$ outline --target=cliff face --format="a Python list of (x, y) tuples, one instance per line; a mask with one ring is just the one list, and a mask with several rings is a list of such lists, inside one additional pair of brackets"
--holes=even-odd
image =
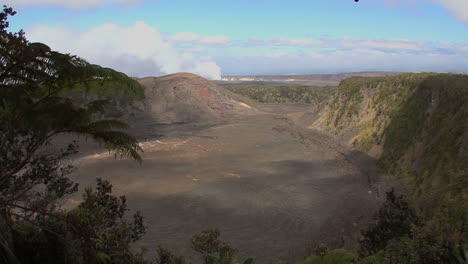
[(320, 109), (318, 118), (310, 127), (322, 129), (332, 133), (356, 148), (367, 152), (378, 159), (381, 166), (394, 174), (402, 177), (405, 183), (415, 187), (420, 191), (436, 186), (459, 183), (465, 186), (468, 164), (468, 75), (422, 73), (420, 74), (403, 74), (396, 76), (366, 78), (358, 77), (342, 80), (336, 93), (325, 106)]

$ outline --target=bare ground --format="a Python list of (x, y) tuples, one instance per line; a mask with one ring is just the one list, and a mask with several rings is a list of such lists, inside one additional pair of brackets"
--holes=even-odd
[(146, 139), (142, 144), (145, 151), (143, 165), (127, 160), (118, 161), (104, 153), (80, 158), (75, 162), (79, 169), (73, 177), (84, 187), (91, 185), (96, 177), (111, 179), (117, 194), (126, 194), (132, 210), (141, 210), (148, 226), (148, 233), (140, 244), (153, 251), (158, 244), (163, 244), (187, 256), (192, 256), (194, 252), (190, 248), (190, 236), (207, 228), (220, 228), (223, 239), (229, 241), (238, 249), (242, 258), (250, 256), (255, 257), (256, 263), (270, 263), (277, 260), (299, 260), (309, 254), (317, 242), (324, 242), (333, 247), (353, 248), (358, 238), (357, 232), (367, 220), (379, 202), (376, 182), (381, 176), (372, 159), (361, 153), (351, 150), (318, 131), (302, 128), (298, 118), (310, 106), (294, 105), (260, 105), (258, 114), (239, 116), (234, 120), (216, 126), (205, 126), (189, 124), (167, 125), (154, 128), (165, 135), (161, 138)]

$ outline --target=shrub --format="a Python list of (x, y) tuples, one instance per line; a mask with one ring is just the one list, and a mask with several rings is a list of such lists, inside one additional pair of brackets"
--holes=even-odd
[(402, 196), (396, 196), (395, 191), (393, 190), (386, 194), (386, 201), (374, 217), (374, 222), (368, 226), (365, 230), (361, 231), (364, 238), (360, 241), (360, 246), (359, 255), (362, 257), (372, 255), (384, 249), (389, 241), (411, 233), (411, 229), (414, 225), (418, 225), (419, 220), (417, 217), (415, 212), (403, 198)]

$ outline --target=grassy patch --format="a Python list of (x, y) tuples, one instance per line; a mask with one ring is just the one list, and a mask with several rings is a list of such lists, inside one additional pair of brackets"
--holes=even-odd
[(360, 150), (367, 151), (369, 151), (373, 146), (377, 144), (378, 138), (378, 134), (377, 136), (376, 130), (371, 122), (366, 122), (362, 127), (362, 128), (356, 137), (354, 138), (352, 143), (354, 147)]

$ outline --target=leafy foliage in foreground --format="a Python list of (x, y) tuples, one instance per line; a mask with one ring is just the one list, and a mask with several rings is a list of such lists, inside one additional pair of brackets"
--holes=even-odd
[(425, 216), (417, 212), (406, 200), (403, 196), (397, 196), (393, 190), (387, 193), (387, 199), (380, 209), (374, 216), (374, 221), (362, 231), (363, 238), (360, 242), (360, 246), (359, 255), (341, 249), (329, 251), (322, 249), (326, 247), (318, 248), (315, 254), (297, 264), (324, 264), (328, 263), (359, 264), (398, 264), (402, 263), (413, 264), (459, 264), (468, 262), (468, 252), (463, 249), (464, 240), (461, 237), (457, 242), (449, 238), (446, 231), (443, 227), (447, 226), (447, 223), (434, 223), (432, 219), (426, 219)]
[(181, 256), (175, 254), (165, 247), (159, 245), (156, 251), (157, 255), (156, 263), (159, 264), (185, 264), (186, 262), (185, 257)]
[(128, 212), (125, 196), (116, 197), (111, 195), (112, 190), (112, 186), (109, 182), (98, 178), (97, 183), (96, 192), (89, 188), (85, 190), (82, 203), (67, 215), (67, 222), (72, 225), (71, 237), (75, 240), (80, 241), (80, 251), (83, 253), (84, 263), (91, 263), (96, 259), (103, 258), (108, 259), (110, 263), (126, 263), (131, 262), (134, 258), (129, 245), (139, 240), (147, 230), (143, 224), (143, 218), (139, 212), (133, 215), (133, 222), (128, 222), (124, 217), (127, 210)]
[[(466, 244), (466, 238), (461, 237), (457, 239), (450, 237), (446, 229), (449, 224), (445, 222), (434, 222), (438, 220), (443, 220), (446, 218), (429, 218), (409, 205), (403, 196), (396, 196), (393, 190), (387, 194), (387, 199), (380, 209), (374, 217), (374, 222), (365, 229), (362, 233), (364, 238), (361, 242), (361, 248), (359, 252), (361, 256), (381, 256), (386, 260), (380, 263), (412, 263), (416, 264), (447, 263), (466, 263), (468, 252), (463, 250), (463, 245)], [(463, 262), (456, 262), (457, 259)]]
[(323, 102), (336, 92), (336, 87), (320, 87), (298, 86), (285, 86), (263, 85), (231, 85), (227, 84), (222, 86), (230, 91), (250, 98), (261, 103), (297, 103), (310, 104)]
[(414, 209), (410, 208), (409, 204), (401, 197), (396, 196), (395, 192), (392, 191), (387, 193), (386, 201), (374, 217), (374, 222), (367, 227), (363, 232), (363, 239), (360, 243), (360, 255), (365, 256), (372, 255), (385, 248), (385, 247), (390, 240), (409, 234), (413, 226), (420, 225)]
[[(219, 240), (220, 232), (218, 229), (214, 229), (210, 230), (205, 230), (200, 233), (193, 236), (191, 240), (192, 248), (203, 256), (204, 264), (234, 264), (238, 263), (236, 255), (237, 250), (232, 247), (229, 243), (225, 242)], [(243, 262), (245, 264), (252, 264), (254, 259), (248, 259)]]
[(146, 230), (143, 224), (143, 219), (139, 212), (133, 215), (133, 220), (129, 221), (126, 216), (127, 208), (125, 196), (117, 197), (112, 195), (112, 185), (107, 181), (97, 179), (97, 185), (96, 190), (88, 188), (83, 196), (83, 201), (73, 210), (69, 212), (62, 211), (47, 215), (42, 215), (34, 221), (28, 221), (20, 219), (14, 223), (14, 238), (16, 254), (22, 263), (92, 263), (145, 263), (142, 257), (131, 250), (130, 245), (140, 239)]
[[(110, 91), (123, 97), (140, 98), (143, 94), (143, 88), (134, 80), (122, 73), (90, 64), (79, 57), (52, 51), (46, 44), (29, 42), (22, 31), (16, 33), (8, 32), (8, 17), (16, 13), (10, 8), (5, 7), (0, 14), (0, 257), (0, 261), (8, 263), (18, 263), (18, 256), (31, 258), (22, 261), (53, 263), (44, 259), (55, 255), (58, 259), (64, 251), (60, 248), (80, 248), (69, 244), (65, 241), (79, 241), (66, 238), (70, 233), (67, 222), (59, 219), (64, 217), (60, 210), (58, 201), (68, 195), (77, 191), (77, 185), (67, 177), (73, 170), (66, 159), (77, 152), (77, 143), (73, 141), (59, 146), (52, 144), (52, 140), (61, 134), (81, 135), (96, 140), (120, 158), (129, 157), (141, 162), (140, 149), (135, 138), (123, 132), (128, 126), (123, 122), (101, 118), (106, 110), (107, 101), (97, 100), (91, 96), (86, 101), (78, 102), (67, 96), (73, 91), (78, 91), (85, 95), (105, 94)], [(107, 251), (100, 251), (94, 255), (81, 248), (77, 253), (84, 254), (83, 258), (100, 256), (102, 261)], [(93, 214), (109, 224), (116, 224), (104, 215)], [(12, 244), (17, 245), (17, 250), (25, 250), (32, 254), (15, 254)], [(92, 192), (88, 192), (88, 201), (92, 196)], [(104, 247), (116, 247), (112, 243)], [(86, 215), (80, 215), (81, 219), (86, 219)], [(118, 241), (119, 245), (129, 241)], [(79, 240), (80, 245), (86, 242)]]
[(311, 256), (304, 261), (297, 264), (348, 264), (353, 262), (356, 258), (354, 254), (341, 249), (336, 249), (338, 250), (333, 250), (328, 252), (322, 256), (314, 255)]
[(327, 252), (323, 256), (319, 255), (312, 255), (305, 260), (296, 264), (382, 264), (387, 263), (385, 258), (383, 256), (383, 252), (379, 252), (379, 253), (371, 256), (360, 259), (352, 252), (347, 251), (342, 249), (332, 250)]
[[(237, 264), (239, 263), (236, 256), (237, 250), (230, 245), (229, 243), (219, 240), (221, 234), (218, 229), (208, 229), (194, 235), (191, 240), (192, 249), (199, 253), (204, 264)], [(183, 264), (187, 263), (184, 257), (175, 254), (165, 247), (159, 246), (157, 250), (157, 259), (156, 263), (161, 264)], [(245, 264), (253, 264), (253, 259), (249, 258), (242, 263)]]
[(78, 57), (53, 51), (47, 45), (40, 43), (29, 43), (22, 32), (15, 33), (7, 32), (8, 25), (7, 17), (15, 14), (13, 10), (5, 7), (0, 17), (0, 99), (0, 206), (7, 215), (13, 210), (21, 209), (48, 210), (53, 206), (53, 200), (76, 191), (76, 186), (65, 176), (72, 171), (72, 167), (65, 164), (65, 159), (76, 152), (76, 145), (73, 141), (66, 147), (55, 149), (50, 142), (58, 135), (66, 133), (87, 136), (99, 142), (119, 157), (131, 157), (139, 161), (141, 149), (134, 138), (122, 131), (128, 127), (125, 123), (115, 120), (100, 119), (106, 108), (106, 101), (98, 100), (90, 101), (82, 106), (64, 95), (70, 91), (78, 89), (86, 93), (100, 91), (114, 87), (120, 92), (139, 96), (144, 89), (133, 80), (120, 72), (90, 64)]

